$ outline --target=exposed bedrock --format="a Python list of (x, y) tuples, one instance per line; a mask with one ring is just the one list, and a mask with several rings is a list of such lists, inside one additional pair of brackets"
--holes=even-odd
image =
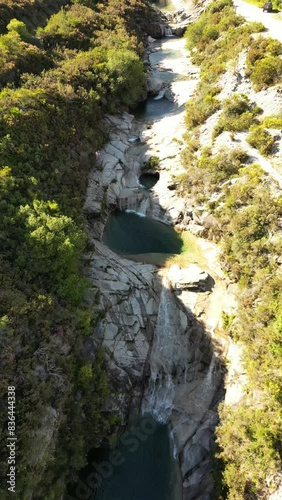
[[(178, 297), (179, 289), (195, 289), (195, 294), (203, 292), (209, 280), (209, 275), (198, 268), (191, 269), (189, 281), (187, 272), (176, 278), (177, 272), (164, 278), (155, 266), (123, 258), (110, 250), (101, 240), (107, 217), (112, 208), (131, 209), (138, 211), (146, 201), (145, 213), (173, 225), (179, 216), (172, 217), (169, 208), (162, 207), (152, 193), (148, 194), (139, 184), (139, 178), (147, 149), (146, 141), (142, 139), (142, 126), (130, 115), (125, 113), (119, 117), (108, 116), (104, 123), (109, 132), (110, 141), (97, 156), (96, 166), (91, 175), (84, 209), (88, 215), (90, 240), (95, 246), (95, 251), (86, 256), (89, 263), (89, 276), (92, 286), (89, 296), (95, 296), (95, 301), (102, 313), (93, 335), (87, 342), (101, 342), (107, 352), (109, 372), (117, 394), (112, 400), (108, 409), (118, 411), (125, 424), (129, 415), (135, 416), (143, 412), (150, 412), (160, 421), (169, 422), (182, 470), (185, 500), (208, 498), (213, 488), (213, 481), (211, 473), (210, 452), (214, 444), (213, 430), (217, 420), (217, 404), (222, 394), (222, 367), (210, 336), (203, 325)], [(165, 187), (167, 191), (175, 208), (176, 194)]]

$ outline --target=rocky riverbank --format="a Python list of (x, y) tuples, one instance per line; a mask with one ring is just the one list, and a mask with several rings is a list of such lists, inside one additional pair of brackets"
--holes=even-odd
[[(85, 206), (89, 221), (89, 236), (96, 249), (87, 256), (89, 263), (89, 276), (102, 316), (91, 339), (87, 340), (87, 346), (94, 354), (97, 341), (102, 343), (106, 350), (112, 383), (118, 394), (108, 409), (119, 413), (124, 425), (129, 417), (145, 411), (170, 424), (182, 470), (185, 500), (196, 498), (208, 499), (213, 488), (210, 459), (210, 452), (213, 447), (213, 430), (217, 422), (217, 405), (223, 395), (223, 363), (220, 358), (227, 349), (228, 343), (221, 329), (221, 310), (235, 307), (232, 287), (225, 279), (218, 265), (218, 249), (214, 244), (198, 240), (205, 256), (206, 267), (195, 272), (190, 263), (183, 268), (173, 265), (161, 270), (151, 265), (122, 258), (110, 250), (101, 240), (108, 213), (113, 209), (133, 209), (163, 222), (184, 229), (189, 225), (196, 230), (199, 215), (175, 192), (172, 176), (181, 170), (180, 153), (182, 149), (181, 137), (184, 132), (184, 103), (193, 94), (197, 81), (198, 70), (187, 57), (184, 40), (180, 38), (150, 43), (150, 66), (154, 73), (164, 70), (180, 75), (172, 80), (169, 86), (176, 107), (169, 115), (149, 122), (135, 119), (133, 115), (126, 113), (119, 117), (106, 116), (103, 126), (107, 128), (110, 140), (103, 150), (97, 154), (97, 168), (91, 173)], [(143, 166), (155, 155), (159, 157), (158, 168), (160, 179), (149, 194), (140, 186), (139, 179)], [(169, 50), (175, 50), (174, 58), (165, 55)]]

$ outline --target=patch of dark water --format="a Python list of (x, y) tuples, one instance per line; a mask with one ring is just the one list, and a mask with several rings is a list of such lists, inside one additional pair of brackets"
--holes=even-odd
[(150, 254), (155, 253), (171, 255), (176, 254), (180, 254), (183, 244), (181, 237), (172, 227), (150, 218), (140, 216), (135, 213), (122, 212), (116, 211), (111, 214), (106, 225), (103, 237), (103, 241), (107, 244), (109, 248), (120, 255), (136, 255), (149, 253)]
[(69, 488), (69, 495), (64, 500), (178, 500), (182, 500), (182, 480), (177, 460), (174, 456), (173, 445), (168, 426), (157, 423), (151, 416), (146, 415), (129, 425), (127, 430), (121, 435), (114, 448), (105, 447), (91, 451), (88, 458), (90, 464), (80, 473), (80, 481)]

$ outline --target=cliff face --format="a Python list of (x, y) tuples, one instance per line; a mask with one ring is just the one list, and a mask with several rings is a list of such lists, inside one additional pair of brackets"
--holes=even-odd
[[(90, 266), (88, 274), (99, 308), (103, 313), (103, 317), (97, 325), (89, 345), (101, 342), (106, 351), (109, 371), (114, 389), (118, 389), (118, 396), (112, 400), (108, 409), (119, 413), (124, 424), (128, 419), (128, 415), (135, 416), (143, 412), (150, 412), (160, 421), (170, 423), (178, 455), (181, 462), (184, 485), (185, 499), (208, 498), (213, 486), (209, 453), (213, 445), (213, 429), (217, 421), (216, 406), (222, 394), (222, 370), (209, 334), (187, 305), (179, 299), (169, 277), (162, 276), (155, 266), (122, 258), (110, 250), (102, 241), (103, 230), (110, 210), (114, 208), (134, 208), (138, 213), (146, 201), (145, 213), (171, 224), (174, 219), (169, 215), (177, 196), (172, 195), (170, 207), (166, 197), (167, 210), (159, 205), (157, 196), (145, 194), (140, 187), (138, 179), (147, 146), (142, 139), (146, 133), (142, 124), (126, 113), (119, 117), (107, 117), (104, 122), (110, 134), (110, 141), (98, 155), (97, 162), (100, 168), (91, 173), (85, 207), (89, 222), (89, 237), (95, 248), (93, 254), (86, 255)], [(141, 136), (141, 144), (133, 144), (128, 140), (137, 134)], [(171, 193), (165, 186), (163, 194)], [(176, 210), (174, 214), (177, 220), (180, 212)], [(194, 292), (195, 302), (200, 290)], [(205, 296), (208, 304), (209, 290)], [(194, 285), (197, 290), (197, 280)]]

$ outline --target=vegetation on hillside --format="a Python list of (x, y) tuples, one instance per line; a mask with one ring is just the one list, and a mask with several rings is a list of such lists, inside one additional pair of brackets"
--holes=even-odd
[(263, 31), (264, 27), (261, 23), (255, 23), (243, 24), (244, 20), (242, 17), (235, 14), (232, 4), (232, 0), (219, 0), (212, 3), (196, 22), (190, 25), (186, 32), (187, 46), (192, 52), (192, 62), (200, 66), (201, 70), (201, 78), (193, 98), (187, 103), (186, 124), (189, 129), (192, 129), (203, 123), (210, 116), (216, 111), (220, 109), (220, 104), (216, 96), (221, 90), (217, 83), (221, 74), (225, 71), (227, 62), (232, 58), (235, 61), (238, 54), (249, 45), (250, 39), (250, 34)]
[(259, 38), (251, 40), (247, 56), (246, 65), (247, 67), (246, 76), (249, 76), (256, 90), (260, 90), (274, 84), (281, 82), (282, 78), (282, 60), (280, 56), (282, 55), (282, 44), (277, 40), (270, 38), (264, 38), (260, 36)]
[[(88, 284), (83, 275), (87, 262), (82, 258), (87, 246), (82, 209), (89, 169), (94, 163), (95, 153), (106, 140), (98, 124), (105, 111), (123, 110), (138, 100), (144, 93), (145, 72), (141, 58), (143, 47), (138, 18), (152, 9), (140, 0), (109, 0), (101, 4), (91, 1), (74, 2), (50, 18), (45, 27), (28, 29), (22, 19), (15, 19), (15, 12), (31, 12), (37, 5), (37, 0), (17, 2), (9, 0), (0, 2), (0, 13), (4, 5), (9, 24), (0, 37), (0, 158), (0, 212), (0, 262), (1, 396), (5, 402), (8, 386), (15, 386), (17, 399), (17, 498), (28, 498), (31, 491), (36, 499), (59, 499), (64, 489), (66, 471), (70, 476), (84, 465), (88, 448), (99, 443), (114, 423), (114, 417), (104, 413), (105, 402), (110, 394), (103, 353), (97, 346), (89, 359), (82, 356), (83, 339), (95, 329), (100, 313), (95, 305), (96, 290), (88, 291)], [(2, 439), (0, 471), (5, 478), (7, 470), (7, 445)], [(1, 427), (5, 436), (7, 424), (6, 404), (1, 408)], [(5, 484), (0, 491), (1, 498), (6, 499), (7, 489)]]
[(216, 97), (219, 91), (218, 80), (227, 67), (236, 70), (238, 53), (247, 48), (247, 72), (256, 89), (262, 89), (281, 81), (281, 44), (269, 38), (252, 38), (250, 33), (264, 29), (259, 23), (244, 24), (242, 18), (235, 15), (231, 0), (216, 0), (187, 31), (188, 46), (192, 51), (193, 61), (201, 66), (201, 79), (195, 97), (187, 104), (187, 122), (186, 147), (183, 153), (183, 162), (187, 171), (179, 178), (182, 194), (194, 197), (197, 203), (205, 203), (216, 222), (209, 230), (209, 236), (222, 244), (222, 264), (231, 279), (240, 284), (239, 307), (236, 317), (224, 318), (230, 335), (245, 345), (244, 365), (248, 379), (245, 395), (238, 405), (222, 406), (220, 410), (221, 423), (217, 429), (217, 440), (220, 448), (219, 455), (224, 465), (223, 476), (224, 488), (217, 492), (217, 499), (247, 500), (264, 497), (268, 481), (268, 488), (274, 485), (275, 474), (281, 469), (282, 409), (282, 379), (281, 375), (282, 355), (281, 339), (282, 335), (282, 283), (281, 262), (282, 240), (281, 233), (282, 199), (259, 165), (250, 165), (247, 154), (235, 147), (229, 151), (225, 149), (215, 152), (210, 148), (200, 149), (198, 127), (209, 116), (222, 107), (220, 117), (214, 131), (214, 137), (225, 131), (231, 131), (231, 139), (237, 131), (250, 131), (247, 141), (264, 155), (270, 153), (275, 139), (268, 129), (281, 127), (281, 115), (259, 118), (260, 110), (243, 95), (235, 94), (221, 104)]

